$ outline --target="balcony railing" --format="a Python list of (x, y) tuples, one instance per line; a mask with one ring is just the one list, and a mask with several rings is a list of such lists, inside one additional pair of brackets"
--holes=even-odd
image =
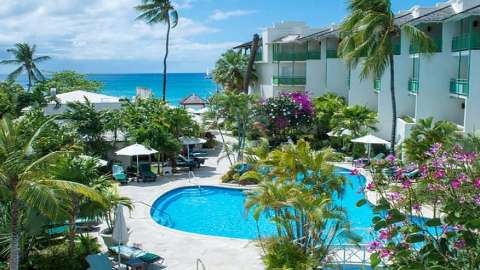
[(338, 56), (337, 49), (327, 49), (326, 52), (326, 57), (329, 58), (338, 58)]
[(311, 60), (317, 60), (321, 59), (321, 51), (319, 50), (310, 50), (312, 51), (308, 51), (307, 56), (308, 59)]
[(276, 61), (306, 61), (307, 59), (307, 52), (274, 52), (273, 56), (273, 60)]
[(416, 94), (418, 93), (419, 89), (419, 83), (418, 79), (409, 79), (408, 84), (408, 89), (409, 93)]
[(452, 41), (452, 51), (455, 52), (467, 50), (480, 50), (480, 33), (468, 33), (453, 38)]
[(376, 92), (380, 92), (381, 90), (381, 80), (379, 79), (375, 79), (374, 82), (374, 89)]
[(393, 51), (394, 55), (401, 55), (401, 46), (400, 42), (394, 42), (393, 45)]
[(305, 85), (306, 83), (306, 77), (304, 76), (273, 76), (273, 84), (276, 85)]
[[(433, 44), (434, 42), (434, 47), (432, 51), (432, 53), (441, 52), (442, 50), (442, 38), (432, 38)], [(412, 43), (410, 46), (409, 50), (410, 54), (424, 53), (427, 51), (420, 50), (420, 48), (418, 44)]]
[(467, 79), (452, 79), (450, 82), (450, 93), (453, 94), (463, 96), (468, 96), (469, 94), (469, 80)]

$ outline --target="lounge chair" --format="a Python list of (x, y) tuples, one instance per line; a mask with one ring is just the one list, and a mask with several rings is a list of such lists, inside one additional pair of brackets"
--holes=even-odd
[(191, 170), (192, 170), (199, 167), (199, 164), (192, 159), (188, 159), (185, 157), (181, 155), (180, 154), (177, 158), (176, 163), (177, 167), (185, 167), (190, 169)]
[(100, 254), (90, 255), (86, 256), (86, 260), (89, 265), (89, 270), (110, 270), (115, 269), (112, 262), (109, 259), (105, 254), (99, 253)]
[(149, 164), (140, 164), (139, 170), (140, 176), (141, 177), (143, 182), (147, 182), (156, 181), (157, 175), (151, 171), (151, 168)]
[(197, 157), (203, 157), (208, 156), (208, 152), (203, 150), (195, 150), (190, 152), (190, 156)]
[(119, 245), (121, 246), (112, 246), (108, 247), (109, 251), (117, 255), (119, 254), (122, 258), (127, 259), (127, 260), (136, 258), (141, 260), (147, 264), (147, 265), (156, 263), (160, 265), (164, 263), (165, 259), (164, 258), (153, 253), (147, 252), (139, 248), (123, 245)]
[(385, 159), (385, 155), (384, 153), (380, 153), (378, 154), (373, 158), (372, 159), (372, 160), (377, 161), (379, 161)]
[(114, 179), (120, 183), (125, 184), (129, 183), (128, 182), (128, 178), (124, 171), (122, 166), (118, 165), (113, 165), (112, 168), (112, 175)]

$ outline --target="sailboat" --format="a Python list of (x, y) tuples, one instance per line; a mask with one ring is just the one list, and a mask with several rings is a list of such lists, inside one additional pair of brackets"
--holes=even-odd
[(207, 69), (205, 75), (205, 79), (212, 79), (212, 77), (208, 68)]

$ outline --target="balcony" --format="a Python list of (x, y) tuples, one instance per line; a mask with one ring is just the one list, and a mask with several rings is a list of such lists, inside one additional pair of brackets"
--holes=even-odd
[(305, 85), (306, 83), (306, 77), (304, 76), (273, 76), (273, 85)]
[(452, 41), (452, 52), (455, 52), (469, 50), (480, 50), (480, 33), (467, 33), (453, 38)]
[[(435, 38), (431, 37), (432, 40), (435, 46), (435, 47), (431, 53), (443, 52), (442, 51), (442, 38)], [(413, 43), (411, 45), (410, 43), (409, 53), (412, 54), (425, 53), (425, 51), (421, 51), (418, 45)]]
[(412, 94), (417, 94), (419, 90), (419, 83), (418, 79), (409, 79), (408, 84), (408, 92)]
[(338, 56), (337, 49), (327, 49), (326, 52), (326, 57), (329, 58), (338, 58)]
[(306, 61), (307, 59), (307, 52), (274, 52), (273, 57), (273, 61)]
[(374, 88), (375, 92), (380, 92), (381, 90), (381, 80), (379, 79), (375, 79), (374, 82)]
[(321, 51), (319, 50), (310, 50), (312, 51), (308, 51), (307, 56), (308, 60), (320, 60), (321, 58)]
[(400, 42), (393, 42), (393, 51), (394, 55), (401, 55), (401, 46)]
[(452, 79), (450, 82), (450, 93), (456, 95), (468, 97), (469, 93), (469, 80), (467, 79)]

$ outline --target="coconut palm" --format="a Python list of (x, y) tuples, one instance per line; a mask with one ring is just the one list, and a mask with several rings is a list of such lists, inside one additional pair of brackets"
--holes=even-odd
[(418, 45), (422, 52), (432, 52), (435, 47), (434, 43), (424, 32), (409, 24), (398, 25), (395, 21), (395, 15), (392, 11), (390, 0), (350, 0), (348, 7), (350, 14), (344, 21), (341, 26), (341, 36), (342, 40), (339, 46), (339, 54), (353, 67), (357, 66), (363, 56), (361, 76), (363, 80), (370, 75), (376, 78), (380, 78), (388, 67), (390, 70), (390, 88), (392, 112), (392, 124), (391, 143), (390, 152), (395, 153), (396, 120), (397, 116), (396, 109), (394, 66), (394, 42), (400, 40), (401, 32), (405, 33), (411, 42)]
[(350, 107), (345, 107), (339, 111), (335, 113), (331, 119), (331, 123), (330, 124), (334, 133), (341, 135), (343, 131), (349, 130), (354, 138), (365, 134), (370, 130), (376, 130), (375, 124), (378, 122), (377, 117), (377, 113), (372, 111), (366, 107), (358, 105), (355, 105)]
[(96, 192), (81, 184), (61, 180), (51, 179), (46, 173), (49, 164), (57, 160), (60, 154), (59, 152), (53, 152), (43, 156), (37, 156), (32, 146), (43, 129), (49, 122), (45, 123), (29, 137), (21, 136), (22, 130), (18, 124), (5, 117), (0, 120), (0, 193), (5, 201), (10, 205), (10, 247), (9, 266), (10, 270), (18, 270), (20, 262), (19, 258), (20, 248), (19, 244), (20, 232), (20, 216), (24, 210), (30, 208), (37, 209), (40, 213), (49, 217), (53, 220), (60, 216), (65, 215), (67, 210), (63, 202), (68, 198), (64, 195), (69, 192), (80, 194), (101, 202)]
[[(249, 58), (245, 55), (240, 52), (236, 52), (232, 50), (228, 50), (228, 51), (224, 53), (216, 63), (215, 68), (212, 73), (214, 81), (221, 84), (226, 91), (241, 91), (244, 85), (246, 70), (247, 72), (248, 66)], [(256, 74), (252, 71), (251, 75), (251, 79), (252, 83), (257, 80)]]
[(18, 68), (8, 75), (8, 80), (15, 80), (22, 72), (26, 71), (28, 78), (28, 90), (30, 90), (34, 82), (39, 81), (45, 80), (45, 78), (38, 68), (37, 69), (37, 64), (51, 58), (48, 56), (41, 56), (37, 57), (35, 56), (36, 50), (36, 45), (31, 46), (26, 43), (16, 43), (14, 48), (8, 49), (7, 48), (7, 52), (12, 54), (15, 58), (11, 60), (6, 60), (0, 61), (0, 64), (15, 64), (20, 65)]
[(164, 23), (167, 25), (167, 29), (165, 45), (165, 51), (163, 63), (164, 66), (163, 71), (163, 101), (167, 100), (166, 99), (167, 69), (167, 61), (169, 50), (170, 31), (177, 26), (178, 22), (178, 14), (173, 4), (170, 0), (142, 0), (142, 3), (134, 8), (141, 14), (136, 18), (138, 19), (146, 21), (147, 24), (151, 25), (159, 23)]

